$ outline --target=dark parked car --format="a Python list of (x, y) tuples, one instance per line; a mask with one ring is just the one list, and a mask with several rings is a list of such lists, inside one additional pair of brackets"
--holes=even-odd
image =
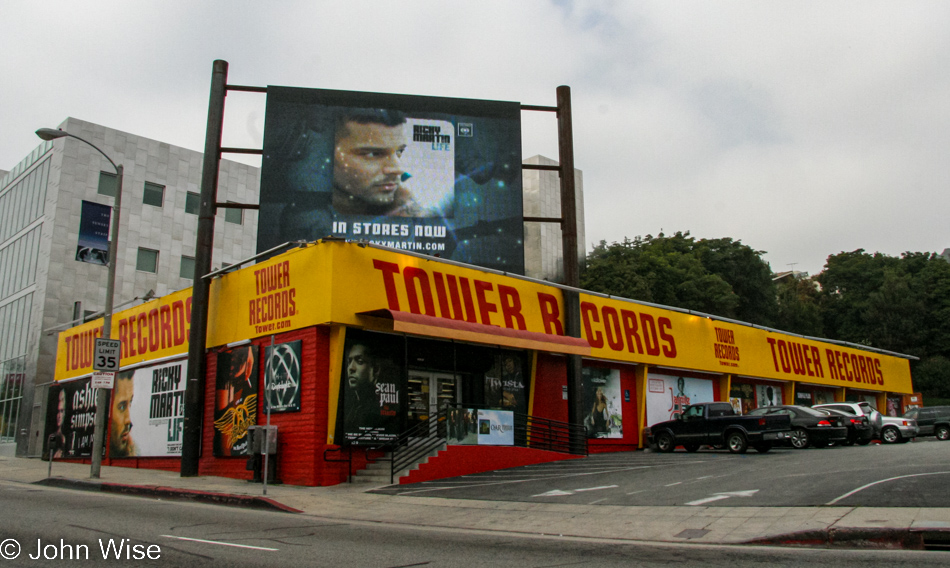
[(928, 407), (916, 408), (904, 413), (904, 417), (916, 420), (919, 431), (919, 436), (935, 436), (939, 440), (945, 441), (950, 439), (950, 406), (936, 406)]
[(869, 420), (868, 416), (859, 416), (838, 410), (823, 408), (821, 410), (830, 414), (838, 415), (844, 417), (845, 426), (848, 428), (848, 439), (840, 444), (850, 446), (855, 444), (862, 445), (867, 445), (874, 439), (874, 430)]
[(763, 407), (752, 410), (746, 415), (755, 416), (789, 415), (792, 427), (790, 443), (795, 449), (804, 449), (811, 445), (817, 447), (825, 447), (832, 444), (846, 442), (848, 437), (848, 430), (843, 416), (834, 416), (829, 413), (803, 406), (791, 405)]
[(763, 416), (752, 417), (736, 414), (729, 402), (710, 402), (688, 405), (677, 419), (654, 424), (644, 430), (649, 444), (661, 452), (672, 452), (680, 444), (689, 452), (696, 452), (702, 445), (723, 446), (733, 453), (745, 453), (749, 445), (762, 453), (768, 452), (774, 443), (782, 442), (787, 438), (791, 425), (788, 417), (783, 415)]

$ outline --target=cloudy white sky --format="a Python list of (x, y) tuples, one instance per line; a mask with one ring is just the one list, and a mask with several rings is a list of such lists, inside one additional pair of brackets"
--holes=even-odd
[[(820, 271), (829, 254), (861, 248), (896, 256), (905, 251), (943, 251), (950, 243), (950, 2), (943, 1), (636, 1), (291, 1), (3, 1), (0, 41), (0, 169), (9, 170), (39, 143), (33, 132), (71, 116), (193, 149), (202, 150), (213, 59), (230, 62), (229, 83), (254, 86), (279, 85), (519, 101), (525, 104), (554, 105), (557, 85), (570, 85), (573, 99), (576, 165), (584, 171), (588, 249), (594, 242), (681, 230), (703, 238), (731, 237), (764, 252), (773, 270)], [(261, 147), (265, 97), (232, 92), (226, 106), (225, 146)], [(523, 113), (523, 154), (557, 156), (556, 122), (547, 113)]]

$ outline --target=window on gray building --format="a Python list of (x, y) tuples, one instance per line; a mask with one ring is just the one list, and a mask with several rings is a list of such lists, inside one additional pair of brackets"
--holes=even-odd
[(144, 188), (143, 203), (161, 208), (163, 205), (164, 192), (165, 186), (149, 182), (145, 182)]
[(180, 269), (180, 278), (193, 279), (195, 268), (195, 257), (182, 256), (181, 260)]
[(157, 273), (159, 251), (139, 247), (137, 257), (136, 270), (146, 272)]
[(115, 197), (117, 193), (116, 189), (117, 183), (117, 178), (116, 174), (103, 171), (100, 171), (100, 174), (98, 184), (98, 194)]
[[(230, 223), (239, 224), (243, 224), (243, 209), (233, 208), (226, 208), (225, 211), (225, 221)], [(234, 203), (236, 202), (228, 201), (228, 203)]]
[(197, 215), (199, 214), (200, 202), (200, 194), (192, 192), (186, 192), (185, 212), (187, 213)]

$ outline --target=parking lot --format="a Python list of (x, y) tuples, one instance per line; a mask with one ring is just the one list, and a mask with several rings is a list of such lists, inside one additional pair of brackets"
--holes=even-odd
[(586, 458), (510, 469), (423, 483), (376, 489), (380, 493), (462, 499), (483, 499), (524, 502), (630, 506), (714, 506), (737, 507), (869, 506), (878, 507), (950, 507), (950, 443), (925, 438), (902, 444), (857, 446), (799, 450), (775, 449), (768, 453), (731, 454), (724, 450), (703, 449), (696, 453), (688, 453), (680, 449), (673, 453), (643, 451), (592, 455)]

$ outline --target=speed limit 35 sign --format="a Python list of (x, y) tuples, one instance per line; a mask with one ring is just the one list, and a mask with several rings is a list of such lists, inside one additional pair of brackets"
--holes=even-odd
[(95, 338), (95, 345), (93, 365), (93, 370), (115, 372), (119, 370), (119, 365), (121, 349), (121, 341), (101, 338)]

